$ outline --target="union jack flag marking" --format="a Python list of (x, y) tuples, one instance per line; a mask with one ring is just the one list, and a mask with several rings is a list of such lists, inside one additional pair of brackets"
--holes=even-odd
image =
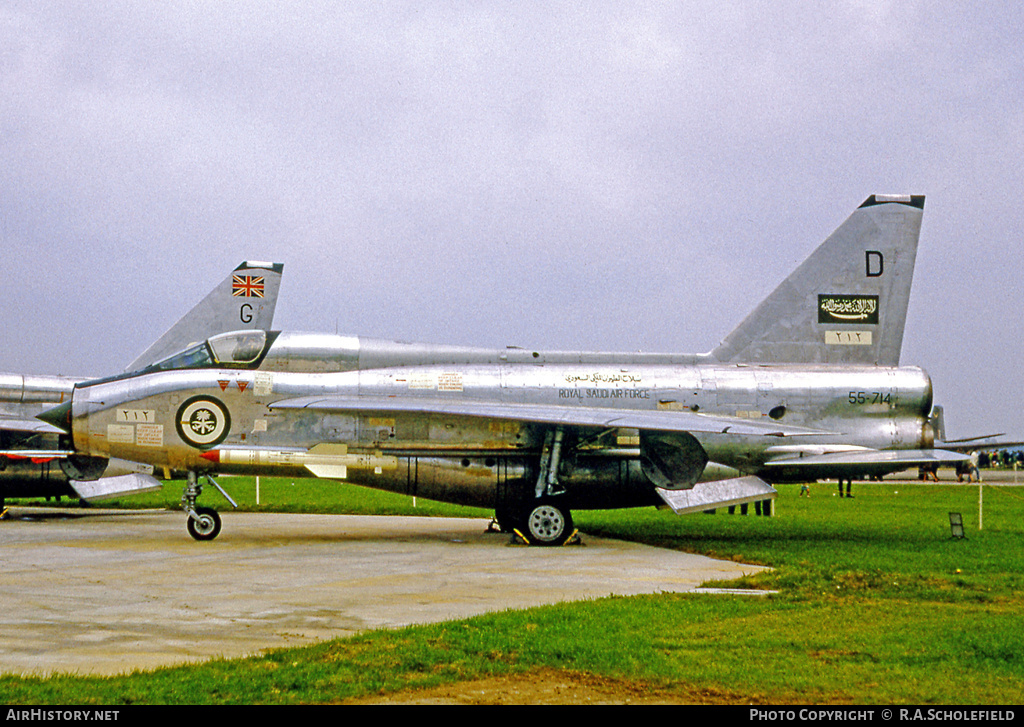
[(232, 278), (232, 293), (233, 297), (249, 297), (264, 298), (264, 276), (246, 276), (234, 275)]

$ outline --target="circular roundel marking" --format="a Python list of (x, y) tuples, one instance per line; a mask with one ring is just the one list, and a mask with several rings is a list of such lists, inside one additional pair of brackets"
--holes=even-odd
[(230, 429), (230, 417), (224, 405), (212, 397), (198, 396), (189, 399), (179, 408), (175, 422), (178, 433), (185, 442), (197, 448), (207, 448), (215, 446), (225, 439)]

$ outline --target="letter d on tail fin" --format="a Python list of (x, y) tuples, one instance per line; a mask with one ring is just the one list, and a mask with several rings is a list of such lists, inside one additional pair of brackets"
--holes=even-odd
[(283, 270), (283, 264), (256, 262), (243, 262), (234, 270), (210, 293), (124, 370), (136, 371), (194, 344), (221, 333), (239, 330), (269, 330), (272, 324)]
[(710, 355), (720, 362), (872, 364), (897, 367), (899, 362), (924, 205), (924, 196), (872, 195), (736, 328)]

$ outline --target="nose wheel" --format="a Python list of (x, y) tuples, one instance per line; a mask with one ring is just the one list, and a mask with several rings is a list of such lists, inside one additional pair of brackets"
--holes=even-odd
[(190, 535), (197, 541), (205, 541), (212, 540), (217, 537), (221, 529), (221, 519), (217, 511), (211, 508), (204, 507), (200, 507), (191, 512), (187, 521), (187, 529)]

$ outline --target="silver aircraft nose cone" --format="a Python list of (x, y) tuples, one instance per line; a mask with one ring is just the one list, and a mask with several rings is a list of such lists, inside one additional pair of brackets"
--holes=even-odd
[(65, 403), (41, 413), (35, 417), (67, 433), (71, 433), (71, 413), (72, 403), (69, 401)]

